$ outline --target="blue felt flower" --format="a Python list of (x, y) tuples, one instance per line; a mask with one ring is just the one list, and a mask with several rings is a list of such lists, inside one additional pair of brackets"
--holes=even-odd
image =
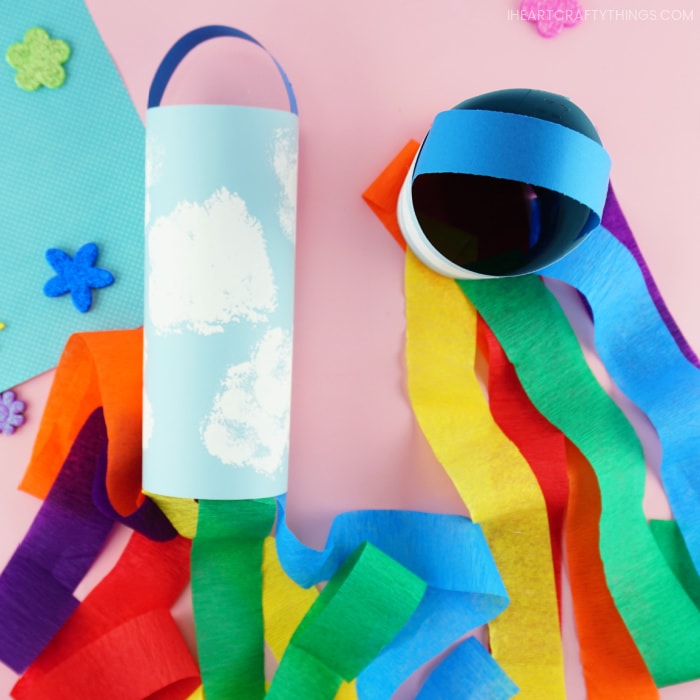
[(16, 399), (16, 394), (12, 391), (6, 391), (0, 394), (0, 433), (7, 435), (12, 435), (17, 427), (21, 426), (24, 422), (24, 417), (22, 413), (26, 407), (23, 401)]
[(61, 249), (50, 249), (46, 251), (46, 259), (57, 274), (44, 285), (44, 294), (49, 297), (58, 297), (70, 292), (75, 307), (83, 313), (88, 311), (92, 304), (92, 289), (98, 289), (111, 285), (114, 281), (113, 275), (107, 270), (94, 267), (98, 256), (98, 246), (94, 243), (87, 243), (80, 248), (73, 259)]

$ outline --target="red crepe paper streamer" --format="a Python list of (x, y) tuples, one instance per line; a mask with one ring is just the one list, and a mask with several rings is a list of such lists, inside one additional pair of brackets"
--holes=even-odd
[(488, 352), (489, 367), (488, 374), (488, 396), (490, 409), (495, 421), (508, 438), (517, 446), (536, 476), (544, 498), (549, 522), (550, 536), (559, 613), (561, 621), (561, 584), (564, 524), (569, 494), (569, 487), (566, 457), (566, 442), (563, 434), (538, 412), (521, 386), (514, 368), (506, 356), (495, 336), (482, 318), (478, 316), (477, 332), (483, 339)]
[(135, 532), (114, 568), (91, 592), (12, 690), (12, 696), (18, 700), (97, 698), (101, 700), (141, 700), (155, 696), (161, 700), (181, 700), (193, 692), (200, 684), (198, 669), (169, 610), (189, 582), (189, 558), (191, 542), (180, 536), (163, 544), (155, 542)]
[(113, 520), (102, 514), (93, 504), (92, 495), (96, 461), (103, 447), (103, 435), (100, 431), (101, 417), (94, 413), (84, 425), (68, 455), (56, 480), (27, 533), (0, 575), (0, 659), (18, 673), (23, 672), (45, 647), (78, 605), (73, 592), (96, 559), (113, 526)]
[(121, 521), (157, 540), (171, 540), (177, 533), (167, 519), (149, 498), (145, 500), (130, 516), (120, 516), (110, 505), (106, 495), (106, 466), (107, 434), (102, 408), (97, 408), (89, 417), (79, 432), (70, 452), (32, 525), (0, 576), (0, 658), (18, 673), (23, 672), (44, 649), (78, 605), (73, 592), (97, 558), (116, 520)]

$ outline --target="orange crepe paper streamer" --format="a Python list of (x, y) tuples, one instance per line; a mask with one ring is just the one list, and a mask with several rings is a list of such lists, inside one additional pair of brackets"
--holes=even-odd
[(130, 515), (145, 500), (141, 490), (142, 352), (142, 329), (83, 333), (71, 335), (61, 357), (41, 422), (30, 462), (20, 485), (21, 489), (40, 498), (45, 498), (82, 426), (97, 407), (103, 406), (109, 441), (108, 451), (107, 489), (112, 506), (122, 515)]
[(417, 141), (410, 140), (373, 183), (366, 190), (363, 194), (363, 198), (368, 205), (401, 247), (405, 251), (406, 244), (397, 219), (396, 206), (401, 188), (409, 169), (420, 146)]
[(170, 613), (171, 608), (189, 582), (189, 559), (191, 542), (181, 537), (162, 543), (152, 541), (134, 532), (115, 566), (84, 600), (42, 653), (19, 680), (11, 692), (15, 700), (39, 700), (45, 698), (99, 698), (103, 700), (139, 700), (147, 697), (162, 700), (182, 700), (200, 684), (198, 669)]
[(476, 350), (476, 311), (453, 280), (440, 276), (423, 265), (411, 252), (407, 250), (405, 279), (406, 295), (407, 339), (406, 347), (409, 394), (416, 417), (434, 452), (452, 480), (476, 522), (481, 525), (510, 597), (510, 606), (489, 625), (491, 646), (494, 658), (519, 688), (521, 700), (565, 700), (563, 659), (546, 507), (537, 481), (525, 459), (494, 421), (473, 368)]
[(538, 412), (521, 386), (514, 368), (508, 359), (497, 340), (482, 318), (478, 315), (478, 334), (484, 338), (489, 360), (488, 389), (489, 403), (493, 417), (504, 432), (517, 446), (534, 472), (544, 496), (549, 521), (550, 537), (559, 612), (561, 620), (561, 581), (563, 534), (569, 491), (566, 457), (565, 439), (562, 433)]
[(659, 693), (642, 657), (616, 607), (607, 585), (599, 548), (599, 522), (601, 511), (600, 491), (594, 470), (578, 449), (567, 439), (567, 454), (569, 469), (570, 491), (569, 510), (566, 531), (566, 551), (581, 660), (589, 700), (617, 700), (629, 698), (636, 700), (658, 700)]

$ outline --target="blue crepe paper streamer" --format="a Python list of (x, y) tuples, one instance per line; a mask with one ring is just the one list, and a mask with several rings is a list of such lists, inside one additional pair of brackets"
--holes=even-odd
[(518, 693), (518, 688), (504, 673), (492, 657), (475, 638), (468, 638), (454, 649), (450, 653), (427, 679), (415, 700), (438, 700), (448, 698), (460, 698), (460, 700), (493, 700), (497, 698), (509, 698)]
[[(276, 536), (279, 560), (288, 575), (301, 586), (308, 587), (330, 578), (359, 544), (367, 540), (428, 583), (426, 594), (409, 622), (373, 662), (359, 676), (357, 682), (358, 697), (370, 700), (388, 700), (402, 683), (421, 666), (471, 630), (488, 622), (504, 610), (508, 603), (507, 595), (480, 526), (462, 516), (384, 510), (351, 512), (338, 515), (333, 522), (324, 550), (315, 550), (302, 544), (288, 527), (285, 517), (285, 497), (276, 499), (280, 508)], [(474, 654), (475, 668), (482, 668), (483, 660)], [(493, 695), (494, 700), (511, 696)], [(468, 648), (463, 655), (472, 658)]]
[(670, 504), (696, 569), (700, 570), (700, 372), (682, 353), (652, 299), (638, 264), (627, 248), (606, 229), (601, 226), (590, 234), (588, 240), (558, 262), (542, 270), (541, 274), (563, 281), (575, 287), (584, 295), (593, 313), (596, 349), (607, 370), (620, 389), (647, 415), (657, 432), (662, 446), (661, 478)]
[(664, 301), (626, 219), (615, 194), (611, 183), (608, 192), (601, 223), (607, 229), (630, 250), (641, 270), (651, 297), (665, 323), (680, 349), (689, 362), (695, 366), (700, 368), (700, 361), (695, 353), (688, 343)]

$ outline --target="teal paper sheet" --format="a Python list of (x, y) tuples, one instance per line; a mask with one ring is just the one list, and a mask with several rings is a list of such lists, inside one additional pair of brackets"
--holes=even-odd
[[(54, 367), (67, 340), (73, 332), (141, 326), (143, 315), (143, 277), (144, 129), (135, 108), (82, 0), (0, 0), (0, 157), (0, 242), (0, 322), (7, 325), (0, 333), (0, 392)], [(64, 66), (68, 77), (62, 87), (26, 92), (15, 85), (15, 70), (3, 59), (10, 45), (22, 41), (27, 29), (37, 26), (45, 28), (51, 37), (67, 41), (72, 54)], [(95, 266), (109, 270), (116, 277), (113, 285), (92, 291), (92, 308), (84, 314), (74, 307), (69, 294), (54, 298), (43, 295), (44, 284), (56, 274), (45, 258), (46, 249), (60, 248), (72, 257), (87, 242), (96, 242), (100, 252)]]

